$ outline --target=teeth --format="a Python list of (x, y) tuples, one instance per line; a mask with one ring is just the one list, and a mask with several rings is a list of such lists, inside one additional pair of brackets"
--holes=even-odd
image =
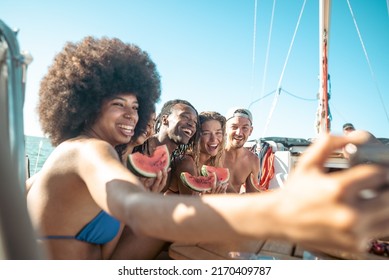
[(186, 134), (192, 135), (193, 132), (189, 129), (183, 129), (183, 132), (188, 133)]
[(127, 125), (119, 124), (119, 127), (126, 130), (133, 130), (133, 127), (129, 125)]

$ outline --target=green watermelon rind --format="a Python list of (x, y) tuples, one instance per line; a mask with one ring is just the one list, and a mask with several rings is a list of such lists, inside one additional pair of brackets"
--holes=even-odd
[[(181, 172), (180, 177), (184, 185), (193, 190), (199, 192), (207, 191), (211, 190), (213, 186), (215, 186), (217, 181), (216, 174), (213, 173), (208, 176), (192, 176), (190, 173), (186, 172)], [(213, 178), (211, 178), (213, 182), (208, 184), (210, 186), (206, 187), (202, 186), (198, 184), (196, 187), (195, 182), (190, 182), (190, 179), (194, 179), (194, 180), (202, 178), (206, 179), (211, 177)]]
[[(139, 152), (134, 153), (129, 155), (127, 159), (127, 166), (130, 171), (136, 175), (140, 177), (155, 178), (159, 171), (163, 171), (168, 169), (170, 164), (170, 156), (169, 151), (166, 145), (161, 145), (156, 148), (152, 156), (145, 155)], [(144, 165), (147, 164), (147, 167), (158, 166), (154, 163), (158, 162), (158, 161), (163, 163), (159, 167), (152, 171), (146, 171), (144, 166), (143, 170), (140, 166), (142, 162)]]
[[(208, 173), (208, 169), (212, 169), (215, 170), (216, 176), (217, 176), (217, 180), (221, 182), (219, 183), (224, 183), (228, 182), (230, 177), (230, 173), (228, 168), (218, 167), (211, 166), (207, 165), (203, 165), (201, 168), (201, 174), (204, 176), (208, 176), (209, 172)], [(224, 179), (221, 178), (220, 174), (218, 174), (218, 170), (223, 171), (227, 174), (226, 178)]]

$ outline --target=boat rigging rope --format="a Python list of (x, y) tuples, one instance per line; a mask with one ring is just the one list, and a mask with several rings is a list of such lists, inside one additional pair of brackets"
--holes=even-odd
[(347, 122), (347, 120), (339, 110), (337, 110), (337, 109), (333, 103), (331, 101), (331, 108), (335, 110), (334, 111), (338, 114), (336, 115), (339, 115), (345, 124)]
[[(291, 92), (284, 90), (286, 89), (280, 88), (282, 89), (277, 89), (281, 91), (282, 91), (295, 98), (298, 99), (305, 101), (312, 101), (316, 102), (317, 100), (317, 98), (311, 98), (311, 99), (298, 96), (299, 95), (292, 94)], [(274, 90), (257, 99), (250, 103), (250, 106), (249, 104), (248, 109), (250, 109), (251, 105), (271, 95), (277, 91), (275, 90)]]
[(270, 46), (271, 41), (272, 33), (274, 18), (275, 8), (276, 0), (274, 0), (273, 3), (271, 18), (270, 23), (269, 33), (267, 47), (265, 59), (264, 71), (262, 81), (262, 87), (261, 94), (260, 98), (262, 98), (264, 93), (267, 76), (268, 60), (269, 56)]
[(281, 74), (278, 83), (277, 88), (279, 93), (275, 95), (272, 106), (269, 113), (266, 123), (264, 128), (263, 135), (266, 135), (266, 132), (273, 114), (278, 101), (278, 98), (280, 94), (281, 90), (281, 85), (283, 77), (289, 58), (289, 57), (295, 38), (301, 19), (305, 7), (306, 1), (307, 0), (304, 0), (300, 13), (291, 42), (289, 48)]
[[(384, 110), (388, 124), (389, 124), (389, 116), (380, 90), (378, 86), (377, 80), (373, 71), (368, 55), (361, 36), (355, 17), (350, 4), (349, 0), (347, 0), (348, 6), (356, 28), (359, 38), (360, 41), (369, 67), (370, 73), (374, 82), (376, 88), (379, 95), (380, 101)], [(388, 10), (389, 8), (389, 3), (388, 5)]]
[(255, 67), (256, 49), (256, 31), (257, 13), (257, 0), (255, 0), (254, 7), (254, 17), (253, 36), (253, 43), (252, 50), (253, 48), (252, 55), (252, 70), (251, 87), (251, 99), (252, 99), (254, 91), (254, 85)]
[(259, 98), (253, 101), (249, 104), (248, 108), (249, 110), (252, 105), (253, 104), (269, 96), (275, 92), (277, 91), (275, 90), (274, 90), (270, 92), (263, 96), (262, 96)]
[[(253, 101), (249, 104), (248, 109), (255, 103), (263, 99), (272, 93), (273, 93), (277, 90), (272, 91), (271, 93), (267, 94), (264, 97), (264, 91), (266, 78), (267, 76), (267, 69), (270, 46), (273, 23), (274, 16), (275, 4), (276, 0), (274, 0), (273, 3), (272, 13), (271, 18), (269, 30), (269, 34), (267, 48), (265, 61), (264, 72), (262, 82), (262, 88), (260, 98), (257, 99)], [(252, 79), (252, 84), (255, 83), (254, 82), (254, 75), (255, 55), (255, 44), (253, 44), (253, 50)], [(257, 1), (255, 1), (255, 18), (254, 22), (256, 26), (256, 5)], [(253, 37), (255, 43), (256, 30), (254, 25), (254, 33)], [(252, 91), (254, 87), (252, 85)], [(253, 99), (252, 97), (251, 100)]]
[(308, 101), (312, 101), (316, 102), (317, 100), (317, 98), (310, 99), (301, 97), (291, 93), (283, 89), (282, 90), (282, 91), (290, 95), (291, 96), (301, 100)]

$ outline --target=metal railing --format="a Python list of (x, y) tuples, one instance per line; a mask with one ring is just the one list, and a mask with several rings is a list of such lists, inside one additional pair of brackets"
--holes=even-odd
[(42, 255), (38, 249), (32, 225), (28, 214), (24, 190), (26, 177), (25, 160), (25, 142), (23, 120), (24, 93), (25, 87), (27, 66), (32, 61), (31, 56), (21, 54), (16, 36), (16, 32), (12, 31), (4, 22), (0, 20), (0, 181), (0, 259), (41, 259)]

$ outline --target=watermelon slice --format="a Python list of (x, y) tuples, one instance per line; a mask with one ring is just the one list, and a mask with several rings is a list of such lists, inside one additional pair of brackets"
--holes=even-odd
[(185, 186), (186, 186), (195, 191), (201, 192), (210, 190), (216, 185), (217, 179), (216, 174), (212, 173), (208, 176), (194, 176), (187, 172), (181, 172), (180, 177)]
[(262, 189), (259, 181), (257, 177), (253, 175), (255, 174), (251, 173), (250, 174), (250, 183), (255, 189), (259, 191), (263, 191), (263, 189)]
[(211, 173), (216, 173), (217, 181), (224, 183), (228, 182), (230, 177), (230, 173), (228, 168), (217, 167), (205, 165), (203, 165), (201, 169), (201, 173), (203, 176), (207, 176)]
[(170, 164), (170, 156), (169, 151), (166, 145), (159, 145), (155, 150), (152, 156), (145, 155), (139, 152), (128, 155), (127, 166), (135, 175), (143, 177), (147, 177), (151, 178), (156, 177), (158, 172), (161, 171), (167, 170)]

